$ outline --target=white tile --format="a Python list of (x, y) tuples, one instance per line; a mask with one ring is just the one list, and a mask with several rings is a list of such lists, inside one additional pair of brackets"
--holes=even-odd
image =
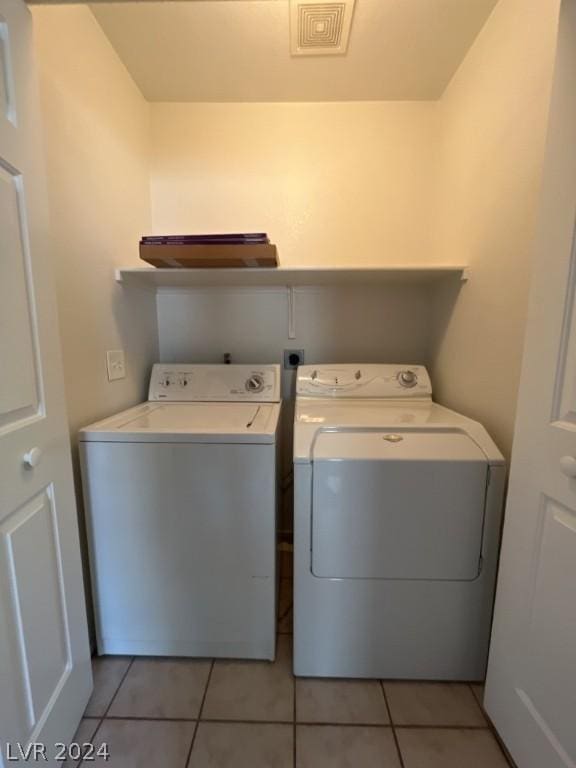
[(296, 768), (401, 768), (391, 728), (348, 726), (318, 726), (298, 725), (296, 735)]
[(385, 701), (381, 686), (378, 681), (319, 679), (296, 679), (296, 718), (298, 722), (321, 723), (335, 724), (340, 723), (387, 724), (389, 720)]
[(293, 681), (291, 669), (291, 639), (287, 636), (279, 636), (276, 662), (220, 661), (215, 662), (207, 692), (202, 715), (203, 719), (280, 721), (291, 721), (293, 717)]
[(194, 722), (150, 720), (105, 720), (97, 733), (95, 741), (96, 746), (106, 743), (109, 750), (109, 761), (101, 757), (90, 763), (84, 762), (83, 766), (96, 764), (112, 768), (184, 768), (196, 726)]
[(105, 713), (125, 674), (131, 661), (131, 657), (123, 657), (106, 656), (102, 657), (95, 657), (92, 662), (92, 667), (94, 682), (94, 689), (85, 711), (85, 717), (102, 717)]
[(453, 683), (386, 682), (384, 685), (393, 723), (397, 725), (454, 726), (486, 726), (486, 721), (479, 706), (467, 684)]
[(124, 717), (170, 718), (197, 718), (202, 700), (211, 665), (211, 661), (201, 660), (159, 659), (136, 659), (118, 692), (109, 711), (109, 716)]
[(201, 722), (198, 728), (188, 768), (293, 768), (293, 726), (276, 724), (214, 723)]
[(491, 732), (486, 729), (457, 729), (399, 728), (396, 732), (405, 768), (508, 768), (508, 763)]

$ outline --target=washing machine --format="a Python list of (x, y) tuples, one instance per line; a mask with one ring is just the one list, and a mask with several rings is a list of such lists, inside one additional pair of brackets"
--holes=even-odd
[(157, 364), (152, 369), (148, 401), (80, 430), (80, 449), (98, 653), (111, 654), (273, 659), (275, 655), (277, 488), (277, 439), (280, 408), (280, 366)]
[(295, 549), (294, 576), (294, 672), (300, 676), (450, 680), (483, 680), (486, 668), (498, 556), (506, 463), (482, 425), (433, 402), (430, 376), (422, 365), (306, 365), (298, 369), (294, 433)]

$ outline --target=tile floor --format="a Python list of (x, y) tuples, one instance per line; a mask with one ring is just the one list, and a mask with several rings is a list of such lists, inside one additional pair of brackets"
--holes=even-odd
[[(291, 672), (291, 581), (282, 580), (279, 607), (277, 660), (273, 663), (256, 662), (103, 657), (94, 660), (94, 691), (77, 734), (77, 741), (107, 742), (111, 759), (96, 761), (114, 768), (507, 768), (508, 764), (481, 710), (482, 685), (343, 680), (294, 679)], [(79, 765), (68, 761), (66, 768)]]

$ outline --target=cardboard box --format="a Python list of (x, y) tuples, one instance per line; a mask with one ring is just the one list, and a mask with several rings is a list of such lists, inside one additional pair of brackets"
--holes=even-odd
[(140, 258), (153, 266), (161, 268), (226, 268), (277, 267), (278, 263), (276, 246), (271, 244), (260, 244), (224, 245), (218, 244), (172, 245), (140, 244)]

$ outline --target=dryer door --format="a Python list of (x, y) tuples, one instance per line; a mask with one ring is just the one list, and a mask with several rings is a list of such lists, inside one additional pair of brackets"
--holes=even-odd
[(488, 467), (484, 454), (468, 436), (459, 433), (399, 432), (320, 432), (313, 451), (312, 571), (317, 577), (441, 580), (473, 580), (479, 575)]

